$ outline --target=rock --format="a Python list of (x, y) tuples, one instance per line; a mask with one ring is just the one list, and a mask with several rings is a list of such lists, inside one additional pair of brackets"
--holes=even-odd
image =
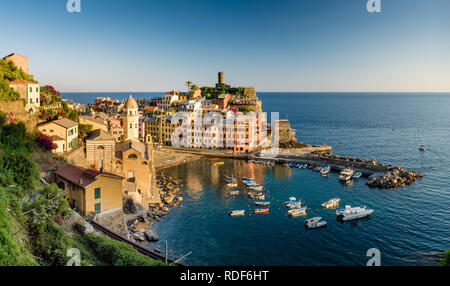
[(159, 239), (158, 235), (152, 230), (148, 230), (144, 232), (144, 234), (145, 238), (149, 241), (158, 241)]

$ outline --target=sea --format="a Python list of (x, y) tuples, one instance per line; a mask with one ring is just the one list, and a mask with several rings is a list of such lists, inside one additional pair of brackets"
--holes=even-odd
[[(149, 243), (148, 247), (163, 250), (167, 241), (169, 257), (176, 258), (188, 255), (180, 261), (188, 265), (255, 266), (331, 266), (365, 265), (373, 256), (371, 248), (379, 249), (380, 265), (436, 265), (436, 261), (428, 254), (450, 249), (450, 93), (300, 93), (258, 92), (265, 112), (278, 112), (281, 119), (289, 119), (298, 141), (312, 144), (329, 144), (335, 154), (371, 159), (420, 172), (425, 176), (411, 185), (395, 189), (370, 189), (365, 184), (367, 178), (361, 177), (348, 186), (339, 182), (337, 173), (331, 173), (328, 178), (321, 177), (319, 173), (306, 169), (290, 169), (279, 166), (270, 167), (239, 160), (226, 159), (224, 165), (215, 167), (209, 160), (203, 159), (164, 169), (166, 174), (184, 179), (185, 184), (181, 206), (171, 209), (168, 215), (153, 225), (161, 240), (155, 243)], [(230, 196), (224, 182), (225, 176), (252, 176), (256, 182), (264, 185), (265, 200), (271, 202), (269, 214), (253, 214), (255, 208), (241, 183), (237, 187), (241, 194)], [(335, 197), (341, 198), (341, 205), (366, 206), (374, 211), (370, 217), (344, 223), (336, 221), (335, 210), (321, 209), (321, 203)], [(105, 96), (120, 99), (126, 98), (128, 93), (66, 93), (61, 96), (81, 103), (93, 102), (96, 96)], [(299, 198), (307, 209), (306, 216), (291, 218), (282, 204), (292, 196)], [(309, 230), (303, 227), (305, 219), (319, 216), (328, 223), (325, 228)], [(230, 217), (228, 211), (244, 208), (246, 216)], [(134, 93), (135, 98), (160, 96), (164, 93)], [(426, 146), (426, 152), (419, 151), (420, 144)]]

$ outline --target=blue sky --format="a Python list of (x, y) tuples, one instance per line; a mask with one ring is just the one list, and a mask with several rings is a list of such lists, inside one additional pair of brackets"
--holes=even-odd
[(227, 83), (243, 86), (252, 86), (261, 91), (450, 91), (450, 0), (381, 0), (382, 13), (368, 13), (366, 9), (367, 0), (295, 0), (291, 1), (245, 0), (163, 0), (159, 1), (141, 0), (81, 0), (82, 12), (70, 14), (66, 10), (66, 0), (1, 0), (0, 5), (0, 18), (2, 25), (0, 55), (6, 55), (15, 51), (30, 58), (30, 71), (43, 84), (51, 84), (64, 92), (93, 91), (164, 91), (174, 89), (185, 90), (184, 82), (190, 80), (199, 85), (215, 85), (218, 71), (224, 71)]

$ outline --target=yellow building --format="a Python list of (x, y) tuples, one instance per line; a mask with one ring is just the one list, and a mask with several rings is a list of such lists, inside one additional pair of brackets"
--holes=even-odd
[(97, 118), (86, 116), (80, 116), (79, 119), (79, 123), (83, 125), (91, 125), (93, 126), (92, 130), (100, 129), (106, 132), (108, 131), (108, 127), (104, 120)]
[(68, 152), (74, 149), (78, 146), (78, 124), (75, 122), (66, 118), (60, 119), (45, 123), (42, 124), (37, 127), (40, 132), (49, 136), (54, 140), (53, 142), (57, 145), (57, 149), (53, 150), (56, 153)]
[(102, 173), (94, 170), (90, 170), (75, 166), (68, 165), (55, 172), (55, 180), (59, 187), (63, 189), (71, 207), (79, 212), (83, 215), (87, 215), (91, 213), (100, 214), (104, 214), (122, 209), (122, 185), (123, 177), (110, 173)]

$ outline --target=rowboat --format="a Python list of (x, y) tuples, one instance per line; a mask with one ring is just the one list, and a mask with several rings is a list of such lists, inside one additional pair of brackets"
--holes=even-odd
[(352, 178), (357, 179), (359, 179), (362, 175), (362, 173), (360, 172), (355, 172), (352, 177)]
[(218, 162), (213, 164), (215, 165), (213, 166), (217, 166), (224, 165), (224, 162)]
[(234, 211), (230, 211), (229, 214), (230, 216), (234, 216), (245, 215), (245, 210), (232, 210)]
[(333, 198), (331, 199), (326, 202), (322, 203), (322, 207), (327, 208), (332, 208), (338, 206), (340, 201), (340, 198)]
[(254, 205), (261, 206), (269, 206), (270, 204), (270, 202), (262, 201), (256, 201), (255, 200)]
[(207, 160), (211, 161), (217, 161), (221, 159), (219, 158), (211, 158)]
[(316, 217), (306, 220), (304, 224), (305, 228), (311, 229), (318, 228), (326, 226), (326, 221), (321, 221), (322, 218), (320, 217)]
[(297, 208), (301, 208), (301, 203), (300, 201), (298, 202), (291, 202), (285, 205), (288, 208), (293, 209)]
[(289, 211), (288, 212), (289, 215), (295, 217), (295, 216), (306, 215), (306, 207), (302, 207), (304, 208), (293, 209)]
[(256, 214), (263, 213), (267, 213), (269, 212), (269, 208), (264, 208), (260, 209), (255, 209), (254, 212)]
[(253, 181), (253, 177), (242, 177), (242, 180), (245, 181)]
[(249, 186), (250, 189), (256, 191), (261, 191), (263, 190), (263, 186), (259, 185), (254, 185), (256, 186)]

